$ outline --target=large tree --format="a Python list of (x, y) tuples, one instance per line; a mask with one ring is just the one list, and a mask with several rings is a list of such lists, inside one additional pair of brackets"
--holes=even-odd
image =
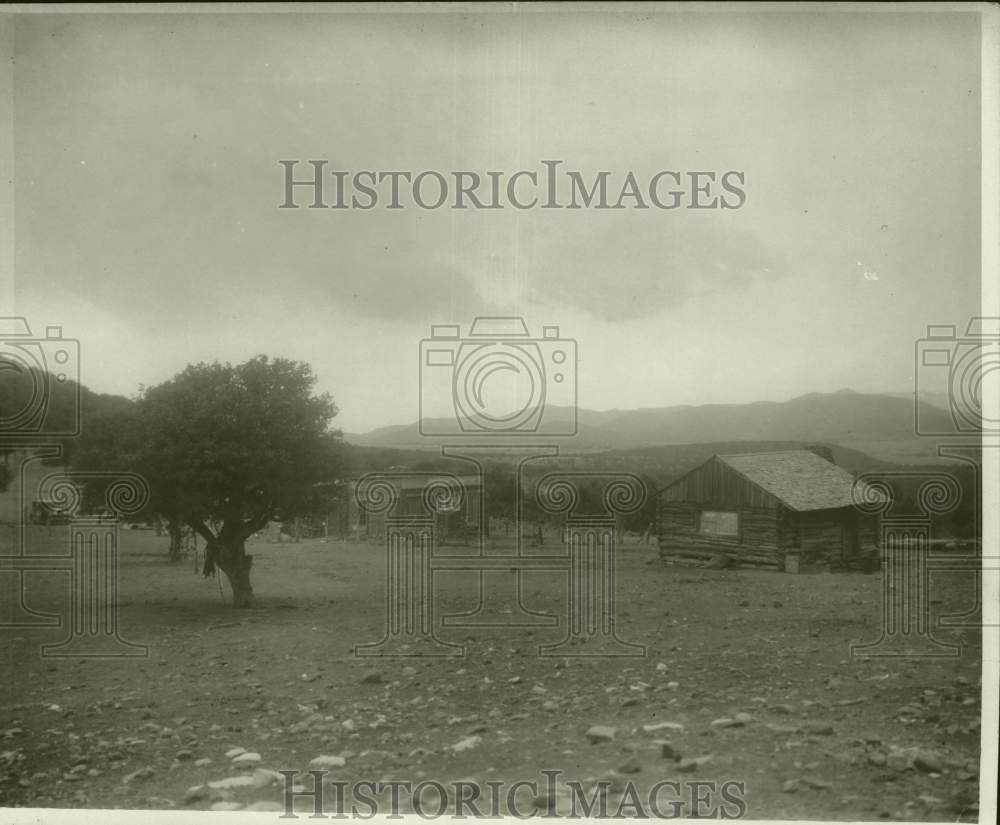
[(134, 466), (150, 484), (152, 504), (160, 512), (174, 514), (204, 538), (207, 544), (204, 573), (209, 576), (218, 568), (229, 578), (235, 607), (248, 607), (256, 604), (250, 577), (252, 558), (245, 550), (245, 540), (273, 519), (289, 519), (307, 511), (315, 484), (336, 479), (343, 456), (340, 434), (329, 427), (338, 410), (328, 394), (314, 395), (315, 376), (305, 363), (259, 356), (239, 366), (215, 363), (191, 365), (173, 379), (143, 392), (136, 409)]

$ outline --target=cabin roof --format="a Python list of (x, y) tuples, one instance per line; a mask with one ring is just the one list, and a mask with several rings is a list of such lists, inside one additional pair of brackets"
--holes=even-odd
[(851, 496), (855, 481), (849, 472), (808, 450), (722, 455), (715, 457), (750, 482), (770, 494), (788, 508), (799, 512), (855, 506), (855, 498)]

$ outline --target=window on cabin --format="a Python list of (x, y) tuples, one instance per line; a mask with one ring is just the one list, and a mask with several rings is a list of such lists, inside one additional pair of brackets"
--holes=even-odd
[(713, 511), (702, 511), (700, 515), (699, 533), (718, 536), (737, 537), (739, 533), (739, 517), (737, 512)]

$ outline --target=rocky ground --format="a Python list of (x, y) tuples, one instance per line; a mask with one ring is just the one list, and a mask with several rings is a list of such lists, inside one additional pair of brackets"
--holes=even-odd
[[(518, 811), (566, 809), (573, 799), (564, 786), (548, 794), (544, 769), (589, 789), (604, 782), (611, 815), (635, 792), (644, 800), (656, 782), (675, 782), (659, 796), (662, 809), (691, 815), (691, 783), (710, 787), (705, 805), (719, 806), (724, 783), (745, 807), (730, 802), (724, 812), (753, 818), (976, 821), (979, 774), (981, 647), (976, 630), (940, 631), (939, 638), (963, 644), (960, 658), (860, 659), (849, 655), (850, 642), (878, 638), (880, 577), (857, 574), (793, 575), (739, 570), (684, 570), (651, 563), (649, 547), (625, 547), (619, 563), (619, 636), (648, 647), (644, 658), (538, 657), (537, 646), (560, 639), (558, 627), (442, 631), (441, 638), (468, 646), (464, 658), (373, 659), (355, 657), (353, 647), (382, 637), (384, 571), (379, 547), (332, 542), (253, 547), (260, 610), (238, 613), (223, 605), (216, 582), (195, 575), (191, 565), (166, 566), (160, 544), (149, 535), (125, 534), (121, 579), (120, 633), (150, 646), (148, 659), (100, 660), (40, 658), (39, 643), (58, 641), (60, 630), (5, 629), (5, 686), (0, 695), (0, 804), (34, 807), (282, 810), (287, 770), (297, 793), (313, 788), (309, 770), (326, 770), (326, 781), (440, 782), (457, 795), (453, 782), (536, 782), (515, 795)], [(972, 583), (957, 575), (934, 581), (931, 604), (936, 612), (960, 611), (973, 603)], [(525, 602), (535, 609), (563, 610), (563, 585), (558, 575), (537, 573), (526, 578)], [(27, 601), (36, 608), (58, 610), (67, 585), (57, 574), (31, 574)], [(442, 582), (446, 612), (469, 608), (475, 601), (474, 580), (450, 573)], [(312, 813), (312, 799), (296, 797), (296, 812)], [(333, 787), (326, 785), (324, 807), (336, 805)], [(433, 790), (422, 799), (432, 811), (438, 806)]]

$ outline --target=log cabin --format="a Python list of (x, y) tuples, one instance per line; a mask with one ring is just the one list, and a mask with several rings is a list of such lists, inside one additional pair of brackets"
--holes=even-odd
[(825, 457), (809, 449), (778, 452), (716, 455), (658, 492), (658, 533), (661, 560), (670, 563), (718, 566), (755, 566), (792, 571), (815, 569), (870, 569), (878, 564), (879, 523), (876, 517), (858, 511), (852, 497), (853, 475), (834, 464), (828, 450)]

